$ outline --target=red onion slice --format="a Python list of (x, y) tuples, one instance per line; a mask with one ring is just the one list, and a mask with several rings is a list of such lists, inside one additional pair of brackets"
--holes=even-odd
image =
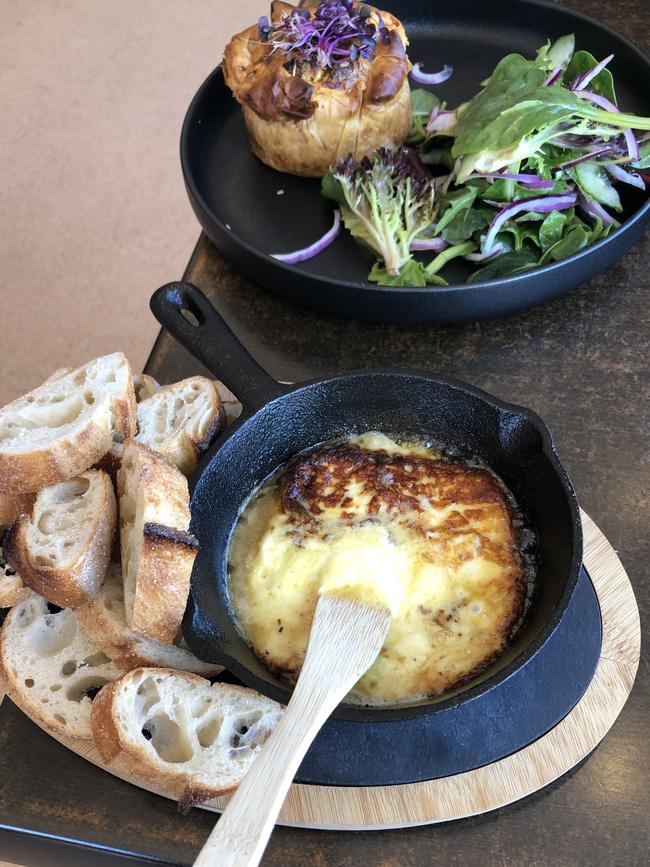
[(604, 226), (608, 226), (612, 225), (616, 227), (620, 227), (620, 223), (616, 220), (597, 202), (593, 199), (581, 193), (579, 199), (580, 206), (587, 214), (600, 220)]
[(565, 67), (561, 66), (555, 69), (544, 82), (542, 86), (550, 86), (556, 83), (560, 77), (563, 73)]
[(572, 85), (571, 89), (576, 92), (581, 91), (609, 64), (614, 57), (614, 54), (611, 54), (593, 67), (592, 69), (578, 77)]
[(565, 170), (586, 162), (594, 160), (601, 156), (611, 153), (612, 149), (611, 147), (605, 147), (583, 155), (580, 157), (560, 165), (555, 171)]
[(442, 111), (435, 107), (427, 124), (427, 132), (432, 135), (444, 135), (449, 133), (454, 127), (456, 123), (456, 111)]
[(606, 164), (604, 167), (615, 179), (623, 183), (625, 183), (643, 190), (646, 188), (644, 180), (639, 174), (627, 171), (617, 164), (611, 163), (613, 164)]
[(417, 83), (429, 85), (434, 85), (443, 83), (451, 77), (454, 71), (453, 67), (446, 65), (438, 73), (425, 74), (422, 69), (423, 63), (415, 63), (411, 72), (411, 76)]
[(293, 265), (306, 261), (316, 256), (329, 246), (339, 236), (341, 229), (341, 213), (338, 209), (334, 211), (334, 223), (330, 230), (320, 239), (304, 249), (284, 254), (272, 254), (272, 258), (283, 263)]
[(412, 252), (426, 252), (430, 251), (435, 252), (440, 252), (449, 246), (445, 240), (441, 238), (433, 238), (429, 239), (414, 240), (409, 247)]
[(493, 181), (501, 179), (516, 181), (533, 189), (549, 190), (554, 187), (555, 182), (551, 180), (545, 180), (534, 174), (526, 174), (502, 172), (487, 174), (475, 173), (467, 177), (466, 180), (475, 179), (483, 179)]
[(590, 91), (576, 91), (575, 95), (593, 103), (606, 110), (607, 111), (615, 113), (620, 113), (620, 109), (613, 103), (605, 97)]
[(489, 252), (485, 251), (467, 254), (464, 258), (467, 260), (474, 262), (484, 262), (493, 258), (503, 253), (507, 252), (507, 247), (497, 241)]
[(488, 230), (482, 252), (487, 253), (491, 252), (494, 248), (496, 237), (504, 223), (519, 213), (531, 211), (542, 213), (549, 213), (556, 210), (563, 210), (574, 206), (577, 201), (577, 194), (564, 194), (532, 198), (513, 202), (504, 207), (495, 217)]
[(640, 158), (640, 150), (633, 130), (628, 128), (629, 129), (624, 130), (624, 135), (626, 142), (629, 155), (631, 161), (638, 161)]

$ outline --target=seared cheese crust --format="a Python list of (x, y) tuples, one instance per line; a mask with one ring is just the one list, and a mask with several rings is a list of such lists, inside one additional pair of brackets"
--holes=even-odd
[(368, 598), (378, 596), (392, 608), (391, 630), (379, 657), (349, 698), (364, 703), (397, 703), (443, 692), (481, 669), (506, 646), (524, 611), (526, 584), (509, 501), (497, 478), (484, 468), (445, 459), (423, 446), (402, 447), (380, 434), (368, 434), (336, 446), (320, 448), (297, 456), (286, 468), (279, 481), (266, 483), (244, 510), (233, 535), (229, 556), (230, 592), (242, 630), (261, 659), (271, 668), (294, 680), (302, 664), (319, 592), (337, 590)]

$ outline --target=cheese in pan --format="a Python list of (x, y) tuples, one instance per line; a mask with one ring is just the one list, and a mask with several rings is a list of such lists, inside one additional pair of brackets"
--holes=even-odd
[(319, 591), (335, 589), (367, 599), (377, 596), (389, 604), (394, 617), (382, 653), (349, 698), (353, 701), (371, 704), (400, 703), (443, 692), (482, 668), (505, 647), (523, 615), (527, 594), (527, 581), (513, 523), (513, 509), (502, 486), (488, 469), (442, 458), (440, 453), (420, 445), (401, 446), (384, 435), (372, 433), (302, 453), (264, 485), (246, 505), (233, 534), (229, 554), (229, 587), (242, 631), (260, 658), (272, 669), (293, 680), (300, 672)]

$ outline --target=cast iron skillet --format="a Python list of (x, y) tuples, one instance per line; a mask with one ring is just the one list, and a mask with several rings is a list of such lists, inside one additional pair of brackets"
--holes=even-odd
[(288, 685), (263, 666), (237, 630), (227, 588), (226, 558), (228, 541), (241, 505), (265, 477), (301, 450), (346, 434), (375, 430), (391, 434), (412, 434), (436, 439), (464, 454), (479, 456), (505, 481), (538, 534), (540, 562), (536, 589), (526, 620), (508, 648), (487, 669), (452, 692), (414, 704), (382, 709), (341, 706), (334, 715), (341, 719), (360, 721), (396, 720), (432, 714), (490, 690), (523, 665), (540, 649), (556, 628), (570, 600), (577, 581), (582, 555), (582, 537), (578, 506), (571, 483), (555, 451), (549, 431), (539, 417), (527, 409), (504, 403), (468, 385), (424, 372), (380, 370), (342, 374), (293, 385), (283, 385), (270, 378), (249, 355), (200, 290), (187, 282), (165, 285), (152, 296), (151, 308), (158, 321), (238, 396), (244, 406), (241, 418), (218, 439), (201, 463), (192, 482), (192, 530), (201, 545), (194, 569), (183, 631), (189, 646), (199, 658), (222, 664), (243, 682), (286, 704), (289, 696)]
[[(320, 182), (279, 173), (263, 165), (250, 152), (241, 111), (224, 82), (220, 67), (216, 69), (201, 87), (188, 110), (181, 137), (181, 159), (186, 188), (194, 210), (207, 236), (238, 268), (267, 289), (313, 309), (348, 318), (405, 325), (447, 324), (503, 315), (560, 295), (611, 266), (641, 235), (650, 222), (650, 203), (646, 194), (627, 186), (623, 191), (623, 227), (608, 238), (566, 260), (515, 276), (483, 283), (463, 285), (472, 268), (459, 260), (444, 272), (452, 284), (448, 288), (432, 287), (421, 289), (379, 287), (366, 281), (373, 259), (345, 231), (326, 252), (299, 266), (286, 266), (269, 255), (294, 250), (315, 241), (332, 225), (332, 205), (320, 195)], [(470, 98), (501, 57), (516, 50), (530, 57), (548, 40), (573, 31), (578, 48), (588, 49), (599, 59), (615, 52), (612, 68), (621, 107), (640, 114), (650, 114), (650, 61), (620, 34), (584, 15), (540, 0), (502, 0), (498, 3), (471, 0), (384, 0), (383, 5), (404, 20), (410, 40), (409, 55), (432, 71), (447, 63), (455, 68), (454, 76), (434, 91), (452, 107)]]

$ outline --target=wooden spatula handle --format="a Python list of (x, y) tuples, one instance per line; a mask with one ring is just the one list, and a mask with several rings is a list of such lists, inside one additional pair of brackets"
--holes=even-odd
[[(195, 867), (253, 867), (259, 863), (288, 790), (305, 753), (325, 721), (375, 659), (383, 643), (388, 627), (389, 617), (382, 609), (363, 608), (361, 621), (352, 604), (324, 598), (319, 602), (302, 671), (290, 702), (278, 725), (251, 766), (245, 778), (195, 861)], [(347, 614), (339, 609), (347, 604), (349, 608)]]

